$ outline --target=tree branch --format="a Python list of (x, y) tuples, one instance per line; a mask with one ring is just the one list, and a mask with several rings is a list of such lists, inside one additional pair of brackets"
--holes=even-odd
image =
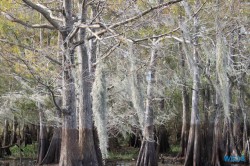
[[(111, 28), (116, 28), (120, 26), (124, 25), (128, 23), (133, 22), (138, 19), (157, 9), (164, 7), (166, 7), (173, 4), (183, 1), (184, 0), (173, 0), (175, 1), (171, 1), (155, 6), (150, 8), (137, 15), (120, 22), (116, 23), (115, 23), (111, 25), (106, 29), (100, 30), (102, 31), (96, 32), (97, 37), (98, 36), (101, 35), (108, 31), (108, 29), (113, 29)], [(95, 38), (95, 36), (93, 35), (89, 37), (88, 36), (88, 40)]]
[(22, 0), (24, 3), (33, 9), (37, 11), (43, 15), (52, 26), (59, 30), (63, 29), (62, 28), (59, 24), (58, 21), (62, 21), (61, 20), (57, 18), (52, 15), (52, 11), (47, 8), (48, 7), (41, 5), (43, 4), (35, 4), (29, 0)]
[(65, 114), (68, 114), (67, 110), (62, 108), (61, 110), (61, 108), (56, 101), (56, 98), (54, 92), (49, 85), (48, 85), (41, 81), (42, 80), (39, 75), (39, 77), (37, 77), (36, 78), (35, 73), (33, 69), (26, 61), (26, 60), (23, 59), (19, 57), (17, 58), (20, 59), (24, 64), (26, 66), (30, 73), (37, 82), (45, 87), (50, 93), (52, 97), (53, 102), (57, 110)]
[[(33, 51), (39, 53), (42, 51), (36, 50), (36, 49), (29, 46), (16, 43), (9, 41), (5, 39), (0, 39), (0, 42), (6, 43), (12, 46), (15, 45), (13, 46), (17, 46), (27, 50)], [(55, 59), (54, 59), (51, 57), (47, 55), (44, 55), (44, 57), (48, 59), (52, 62), (56, 64), (61, 66), (62, 64), (58, 61)]]
[[(164, 37), (168, 38), (172, 38), (180, 42), (183, 42), (184, 40), (175, 36), (172, 36), (172, 32), (173, 33), (179, 30), (181, 28), (180, 26), (178, 27), (173, 30), (169, 32), (164, 33), (157, 36), (153, 36), (140, 39), (134, 40), (135, 43), (141, 42), (147, 40), (158, 39)], [(185, 22), (188, 22), (190, 20), (199, 13), (206, 3), (208, 1), (206, 1), (192, 14), (190, 14), (190, 18)], [(185, 41), (186, 43), (191, 43), (191, 41), (187, 41), (187, 40)]]
[(101, 57), (97, 60), (98, 61), (92, 64), (93, 67), (97, 65), (99, 62), (100, 64), (100, 60), (101, 61), (107, 57), (113, 52), (114, 52), (114, 51), (118, 46), (119, 48), (120, 43), (120, 42), (116, 44), (110, 48), (108, 48), (108, 50), (104, 55), (100, 56)]
[(3, 11), (0, 13), (5, 16), (9, 21), (18, 23), (26, 27), (31, 28), (43, 28), (50, 29), (52, 30), (56, 28), (52, 26), (47, 24), (35, 24), (31, 25), (21, 20), (16, 18), (10, 14), (7, 13)]

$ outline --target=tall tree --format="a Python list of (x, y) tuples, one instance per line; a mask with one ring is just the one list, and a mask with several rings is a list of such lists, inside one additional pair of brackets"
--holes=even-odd
[(147, 90), (147, 94), (146, 103), (145, 110), (146, 108), (145, 115), (145, 119), (143, 135), (144, 136), (143, 140), (138, 157), (136, 166), (156, 166), (158, 165), (155, 147), (156, 145), (154, 138), (155, 135), (154, 130), (154, 119), (152, 102), (153, 100), (153, 96), (152, 89), (154, 85), (155, 79), (156, 58), (157, 55), (156, 50), (156, 45), (158, 41), (153, 41), (150, 56), (150, 62), (148, 67), (147, 76), (147, 83), (148, 81)]
[[(193, 15), (190, 8), (189, 4), (185, 1), (183, 2), (186, 13), (189, 17), (189, 18), (193, 20), (194, 37), (193, 42), (193, 52), (192, 57), (188, 55), (187, 51), (185, 51), (190, 64), (189, 64), (191, 71), (193, 83), (192, 90), (192, 102), (191, 117), (189, 135), (187, 149), (185, 158), (185, 162), (184, 164), (185, 166), (192, 165), (196, 166), (201, 164), (200, 145), (201, 145), (200, 140), (201, 135), (200, 134), (200, 123), (199, 106), (199, 102), (200, 80), (200, 74), (199, 63), (198, 46), (197, 48), (198, 42), (198, 37), (197, 35), (199, 31), (199, 25), (198, 18), (197, 14)], [(196, 11), (198, 9), (200, 4), (199, 0), (198, 0), (196, 1), (195, 2), (195, 7)], [(186, 34), (184, 35), (188, 36), (191, 34)], [(186, 29), (182, 29), (187, 32)], [(190, 36), (189, 39), (191, 39)], [(188, 48), (183, 48), (186, 49)]]

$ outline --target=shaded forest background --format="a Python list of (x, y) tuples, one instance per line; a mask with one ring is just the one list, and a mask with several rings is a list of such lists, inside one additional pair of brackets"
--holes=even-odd
[[(0, 131), (0, 157), (11, 156), (11, 148), (16, 147), (18, 152), (28, 144), (37, 147), (36, 158), (38, 164), (81, 165), (102, 165), (119, 149), (138, 148), (132, 150), (136, 158), (138, 166), (157, 165), (157, 160), (177, 146), (179, 152), (174, 154), (185, 166), (196, 165), (225, 165), (224, 156), (245, 156), (246, 162), (250, 161), (249, 133), (250, 129), (249, 119), (250, 95), (249, 84), (250, 54), (250, 21), (250, 3), (243, 0), (177, 0), (173, 1), (157, 0), (125, 0), (64, 0), (60, 1), (42, 0), (1, 0), (0, 5)], [(19, 153), (25, 157), (25, 153)]]

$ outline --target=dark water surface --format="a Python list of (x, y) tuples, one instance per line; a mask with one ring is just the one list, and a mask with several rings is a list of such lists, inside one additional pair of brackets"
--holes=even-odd
[[(8, 160), (4, 159), (0, 159), (0, 166), (36, 166), (36, 161), (31, 159), (22, 159), (22, 160), (20, 165), (20, 160), (18, 159), (14, 159)], [(136, 162), (134, 161), (114, 161), (110, 162), (107, 162), (106, 166), (135, 166)], [(159, 163), (159, 165), (157, 166), (182, 166), (179, 164), (180, 165), (176, 164), (165, 164)], [(52, 166), (51, 164), (50, 166)]]
[(20, 159), (14, 159), (8, 160), (10, 159), (6, 160), (8, 159), (0, 159), (0, 166), (35, 166), (36, 161), (31, 159), (22, 159), (20, 163)]
[[(127, 162), (121, 161), (116, 161), (118, 162), (108, 163), (107, 162), (106, 166), (135, 166), (136, 164), (136, 162), (129, 162), (125, 161)], [(181, 166), (183, 165), (173, 164), (163, 164), (159, 162), (158, 165), (159, 166)]]

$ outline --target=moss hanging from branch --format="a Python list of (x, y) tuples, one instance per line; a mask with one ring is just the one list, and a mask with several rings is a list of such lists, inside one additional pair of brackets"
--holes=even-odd
[(133, 106), (137, 113), (139, 120), (139, 124), (140, 122), (141, 129), (143, 129), (144, 123), (144, 111), (143, 96), (141, 90), (140, 85), (137, 78), (136, 67), (136, 60), (135, 56), (133, 52), (133, 43), (129, 43), (129, 50), (131, 65), (130, 69), (131, 75), (131, 86), (132, 100)]
[(104, 70), (104, 66), (103, 62), (100, 62), (97, 66), (95, 73), (95, 79), (92, 90), (93, 104), (93, 106), (94, 122), (97, 129), (102, 156), (104, 159), (107, 158), (108, 154), (107, 150), (108, 144), (107, 125), (107, 105), (106, 98), (107, 98), (106, 83)]

